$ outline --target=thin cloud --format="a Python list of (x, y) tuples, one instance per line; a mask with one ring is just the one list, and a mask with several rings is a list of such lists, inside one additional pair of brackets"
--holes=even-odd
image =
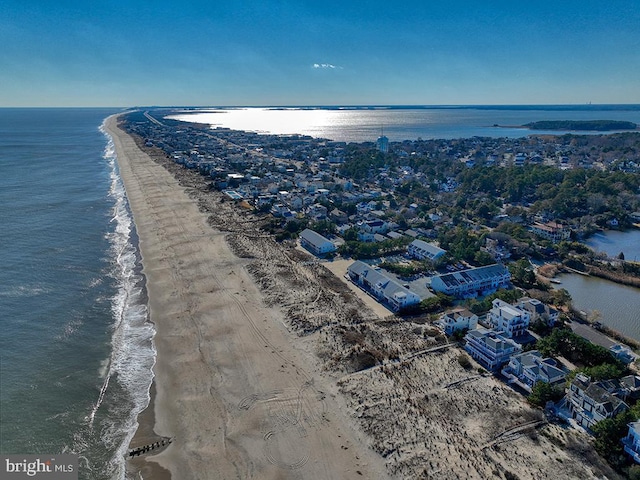
[(328, 63), (314, 63), (313, 66), (314, 69), (342, 69), (342, 67), (338, 66)]

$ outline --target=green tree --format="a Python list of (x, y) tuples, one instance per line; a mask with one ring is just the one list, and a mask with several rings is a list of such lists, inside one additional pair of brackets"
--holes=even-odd
[(538, 381), (534, 385), (530, 394), (527, 399), (533, 406), (544, 407), (549, 400), (554, 402), (559, 400), (563, 397), (564, 393), (562, 388), (552, 386), (546, 382)]

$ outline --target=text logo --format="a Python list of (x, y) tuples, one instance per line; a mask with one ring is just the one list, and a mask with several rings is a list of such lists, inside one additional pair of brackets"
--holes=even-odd
[(36, 479), (51, 480), (78, 480), (78, 455), (62, 454), (60, 455), (0, 455), (0, 480)]

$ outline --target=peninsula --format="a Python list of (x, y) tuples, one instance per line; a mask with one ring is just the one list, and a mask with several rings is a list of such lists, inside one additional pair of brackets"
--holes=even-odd
[(559, 130), (582, 131), (599, 131), (603, 132), (608, 131), (637, 130), (637, 123), (625, 121), (605, 120), (549, 120), (547, 121), (539, 121), (528, 123), (522, 126), (534, 130)]
[[(466, 338), (448, 328), (466, 318), (468, 328), (475, 314), (489, 327), (488, 309), (538, 305), (539, 299), (517, 299), (528, 292), (560, 306), (566, 304), (566, 294), (544, 291), (523, 257), (578, 248), (567, 241), (574, 226), (537, 218), (530, 210), (539, 180), (556, 183), (559, 206), (578, 177), (603, 195), (616, 188), (636, 189), (635, 176), (620, 170), (636, 166), (599, 157), (612, 171), (561, 170), (565, 162), (584, 161), (583, 149), (592, 152), (590, 139), (536, 139), (512, 141), (489, 139), (393, 143), (384, 155), (371, 144), (348, 144), (301, 136), (260, 135), (168, 120), (168, 111), (131, 112), (109, 122), (140, 239), (158, 353), (152, 405), (139, 419), (142, 425), (131, 447), (173, 439), (160, 453), (150, 452), (130, 462), (131, 468), (145, 475), (162, 467), (175, 478), (199, 478), (214, 471), (219, 478), (400, 478), (424, 476), (438, 478), (618, 478), (594, 449), (585, 431), (566, 429), (534, 407), (559, 392), (537, 392), (528, 399), (488, 372), (496, 367), (477, 356), (471, 344), (484, 338), (481, 330)], [(510, 289), (482, 299), (454, 300), (473, 311), (441, 314), (456, 293), (427, 291), (425, 278), (445, 289), (467, 282), (470, 289), (489, 272), (528, 290)], [(579, 352), (571, 359), (582, 367), (596, 368), (593, 358), (615, 361), (610, 353), (576, 340)], [(545, 307), (550, 320), (531, 326), (566, 334), (557, 309)], [(622, 149), (636, 141), (635, 136), (594, 139)], [(362, 274), (394, 287), (394, 292), (371, 290)], [(375, 271), (355, 258), (386, 258)], [(550, 342), (541, 342), (545, 355), (563, 356)], [(490, 266), (498, 258), (510, 263), (509, 270)], [(565, 214), (591, 216), (589, 212), (571, 208)], [(439, 257), (439, 261), (410, 259), (410, 255)], [(407, 310), (404, 303), (417, 297), (423, 301)], [(612, 219), (600, 205), (601, 221)], [(616, 366), (600, 370), (628, 374)], [(529, 183), (512, 186), (524, 174)], [(510, 204), (501, 211), (496, 200)], [(632, 218), (619, 215), (620, 224)], [(460, 190), (468, 192), (460, 203)]]

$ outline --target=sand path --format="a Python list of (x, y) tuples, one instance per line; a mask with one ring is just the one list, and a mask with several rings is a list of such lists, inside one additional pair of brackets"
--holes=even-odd
[(140, 150), (132, 139), (116, 127), (116, 117), (107, 121), (107, 129), (114, 139), (120, 168), (138, 232), (149, 296), (151, 320), (156, 324), (157, 363), (154, 369), (157, 394), (155, 401), (155, 433), (175, 439), (172, 445), (161, 453), (147, 458), (170, 471), (174, 479), (281, 478), (338, 479), (387, 477), (382, 460), (360, 441), (330, 393), (331, 388), (318, 373), (314, 358), (284, 326), (280, 312), (264, 305), (261, 294), (246, 271), (246, 260), (237, 258), (226, 243), (224, 234), (211, 228), (206, 217), (171, 174)]

